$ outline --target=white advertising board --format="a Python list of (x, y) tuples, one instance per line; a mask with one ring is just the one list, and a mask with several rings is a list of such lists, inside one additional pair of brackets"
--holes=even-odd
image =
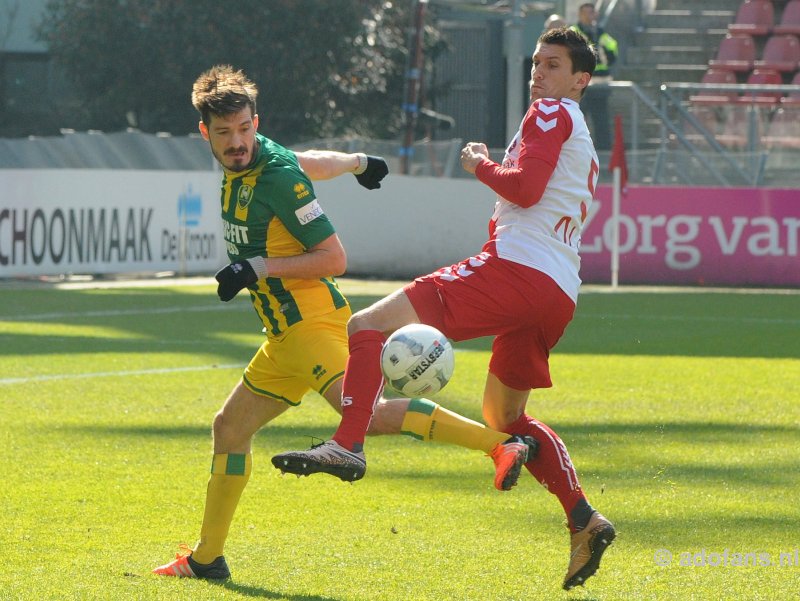
[(128, 273), (173, 271), (182, 274), (210, 274), (227, 262), (219, 214), (220, 174), (215, 172), (56, 169), (50, 170), (26, 169), (22, 170), (0, 170), (0, 277), (50, 275)]

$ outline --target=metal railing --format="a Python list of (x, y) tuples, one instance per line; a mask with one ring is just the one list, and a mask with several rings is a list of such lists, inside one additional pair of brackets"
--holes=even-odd
[[(661, 141), (658, 158), (653, 168), (652, 181), (658, 183), (663, 182), (665, 162), (679, 144), (693, 160), (683, 165), (689, 168), (694, 161), (705, 175), (710, 175), (713, 183), (723, 186), (742, 185), (763, 186), (767, 162), (773, 150), (764, 144), (763, 137), (770, 118), (783, 106), (793, 106), (779, 101), (780, 96), (800, 95), (800, 85), (738, 84), (701, 84), (677, 82), (661, 84), (659, 91), (659, 116), (661, 120)], [(713, 131), (698, 117), (697, 106), (718, 113), (720, 119), (713, 122), (723, 127), (727, 124), (736, 127), (738, 134), (732, 137), (729, 132), (718, 130)], [(692, 101), (690, 94), (713, 92), (718, 98), (709, 102)], [(684, 179), (690, 178), (691, 171), (677, 169)], [(764, 97), (774, 100), (763, 101)]]
[[(769, 93), (800, 94), (800, 85), (703, 84), (663, 83), (655, 100), (633, 81), (613, 81), (607, 84), (612, 90), (615, 106), (624, 107), (622, 114), (626, 132), (625, 143), (629, 183), (644, 184), (699, 186), (755, 186), (800, 187), (800, 139), (796, 150), (770, 149), (763, 145), (752, 119), (764, 119), (764, 113), (776, 109), (740, 101), (732, 102), (729, 106), (743, 109), (749, 124), (746, 137), (735, 148), (718, 139), (718, 133), (708, 129), (691, 110), (689, 97), (693, 92), (734, 94), (739, 97)], [(461, 169), (459, 158), (462, 139), (414, 142), (410, 175), (434, 177), (472, 177)], [(399, 142), (388, 140), (334, 139), (308, 141), (296, 150), (315, 147), (380, 154), (388, 160), (393, 173), (399, 173)], [(608, 168), (611, 151), (600, 151), (600, 183), (611, 183), (611, 174)], [(493, 160), (502, 161), (504, 148), (491, 148), (490, 153)], [(721, 104), (719, 111), (731, 110)]]

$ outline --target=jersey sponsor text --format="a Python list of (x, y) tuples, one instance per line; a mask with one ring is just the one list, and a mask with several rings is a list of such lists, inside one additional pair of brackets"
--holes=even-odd
[(305, 225), (316, 219), (324, 214), (322, 209), (317, 200), (315, 200), (294, 211), (301, 225)]

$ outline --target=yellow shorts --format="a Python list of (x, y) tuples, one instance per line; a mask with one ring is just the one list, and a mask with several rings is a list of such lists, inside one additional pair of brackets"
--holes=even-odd
[(268, 338), (258, 350), (245, 370), (243, 376), (244, 385), (254, 393), (283, 401), (291, 405), (298, 405), (306, 393), (312, 389), (323, 395), (335, 382), (343, 377), (348, 354), (348, 342), (346, 324), (352, 312), (348, 305), (328, 314), (304, 320), (292, 326), (277, 338)]

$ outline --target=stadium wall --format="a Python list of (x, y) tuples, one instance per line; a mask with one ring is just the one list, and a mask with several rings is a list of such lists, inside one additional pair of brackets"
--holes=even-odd
[[(198, 171), (26, 170), (0, 170), (0, 278), (85, 274), (139, 274), (169, 271), (187, 275), (211, 274), (227, 261), (219, 218), (219, 173)], [(623, 198), (620, 222), (620, 284), (758, 286), (800, 286), (800, 194), (797, 190), (730, 188), (630, 187)], [(485, 241), (494, 199), (483, 185), (471, 179), (448, 179), (391, 175), (379, 191), (364, 191), (350, 176), (316, 183), (317, 198), (335, 225), (348, 253), (348, 275), (409, 278), (477, 253)], [(609, 283), (612, 232), (610, 187), (601, 185), (587, 218), (582, 247), (582, 277), (586, 283)]]

